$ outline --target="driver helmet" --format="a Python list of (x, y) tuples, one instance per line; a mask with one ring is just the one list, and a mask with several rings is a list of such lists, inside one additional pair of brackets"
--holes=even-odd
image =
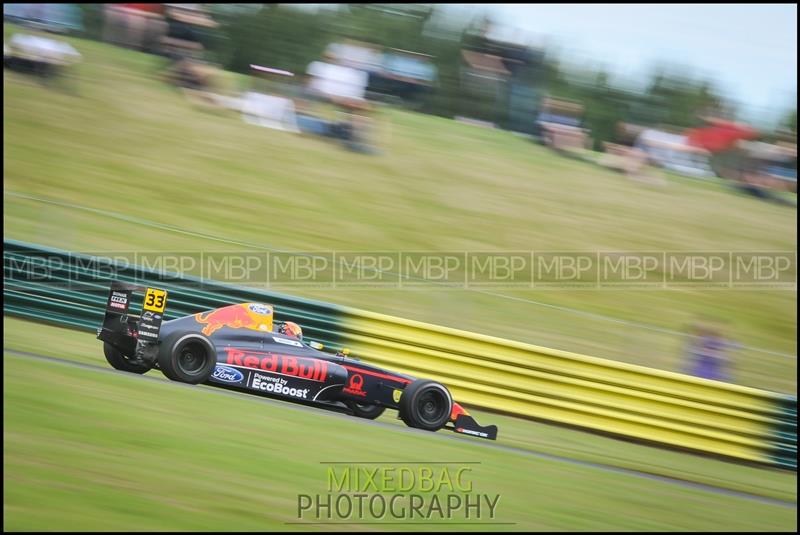
[(282, 324), (279, 329), (279, 333), (283, 335), (295, 338), (301, 341), (303, 336), (301, 327), (297, 323), (287, 321)]

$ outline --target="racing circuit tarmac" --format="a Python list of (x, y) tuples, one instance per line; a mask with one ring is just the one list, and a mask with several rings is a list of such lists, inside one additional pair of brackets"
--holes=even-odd
[[(362, 419), (361, 424), (378, 426), (398, 432), (424, 434), (431, 439), (464, 441), (479, 447), (492, 448), (518, 454), (627, 475), (633, 477), (647, 479), (721, 495), (731, 496), (763, 503), (796, 509), (797, 504), (793, 502), (691, 481), (600, 463), (579, 460), (532, 450), (514, 447), (487, 441), (480, 441), (455, 434), (435, 433), (382, 422)], [(4, 353), (32, 359), (104, 373), (116, 374), (127, 377), (132, 380), (143, 380), (156, 381), (181, 388), (199, 388), (192, 385), (164, 380), (160, 377), (149, 375), (137, 375), (99, 366), (76, 362), (67, 359), (3, 348)], [(290, 410), (307, 411), (335, 418), (346, 418), (352, 421), (353, 417), (333, 411), (300, 405), (280, 400), (250, 395), (228, 390), (199, 386), (207, 392), (220, 395), (231, 396), (256, 402), (272, 404)]]

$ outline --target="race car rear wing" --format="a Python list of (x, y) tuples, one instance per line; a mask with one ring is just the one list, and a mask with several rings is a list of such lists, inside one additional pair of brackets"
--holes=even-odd
[[(145, 346), (157, 343), (167, 301), (167, 290), (116, 281), (111, 283), (102, 326), (97, 332), (98, 338), (115, 346), (130, 356), (134, 354), (139, 355)], [(145, 294), (141, 316), (134, 316), (129, 314), (131, 299), (134, 292), (144, 290)]]

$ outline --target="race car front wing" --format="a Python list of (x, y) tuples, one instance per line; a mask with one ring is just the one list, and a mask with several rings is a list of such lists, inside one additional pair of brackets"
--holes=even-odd
[(484, 426), (480, 426), (472, 416), (465, 414), (461, 414), (456, 417), (452, 430), (457, 433), (480, 437), (492, 440), (496, 440), (498, 430), (496, 425)]

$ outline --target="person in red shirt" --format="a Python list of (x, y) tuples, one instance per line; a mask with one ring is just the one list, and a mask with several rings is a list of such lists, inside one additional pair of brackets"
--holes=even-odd
[(709, 126), (689, 130), (686, 134), (687, 138), (687, 144), (696, 147), (704, 149), (712, 153), (722, 152), (734, 147), (739, 140), (749, 140), (757, 138), (759, 134), (757, 130), (749, 126), (725, 120), (712, 117), (701, 117)]

